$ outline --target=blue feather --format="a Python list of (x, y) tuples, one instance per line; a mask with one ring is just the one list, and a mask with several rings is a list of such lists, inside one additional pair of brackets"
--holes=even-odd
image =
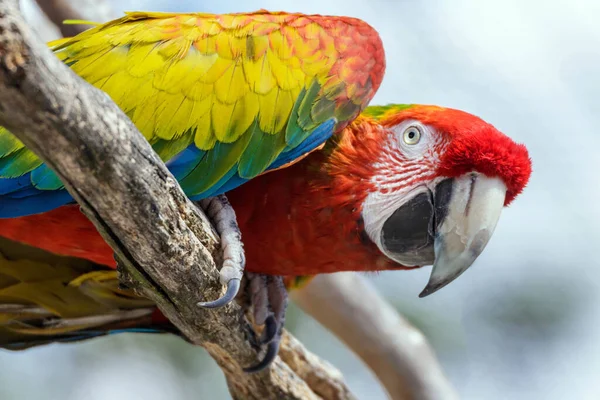
[(236, 163), (222, 178), (209, 189), (199, 194), (200, 198), (206, 198), (218, 195), (224, 193), (229, 190), (222, 191), (223, 187), (235, 176), (239, 176), (238, 173), (238, 164)]
[(166, 162), (166, 164), (171, 173), (179, 180), (187, 176), (198, 164), (203, 159), (207, 152), (199, 149), (193, 144), (190, 145), (170, 160)]
[(278, 168), (310, 152), (328, 140), (333, 134), (333, 130), (336, 123), (337, 122), (335, 118), (331, 118), (315, 128), (307, 139), (294, 148), (287, 149), (279, 155), (279, 157), (271, 164), (267, 170), (270, 170)]
[(0, 201), (0, 218), (12, 218), (49, 211), (56, 208), (73, 201), (72, 196), (64, 189), (52, 191), (41, 191), (37, 194), (22, 198), (14, 198), (9, 195), (3, 196)]
[(0, 196), (1, 196), (26, 188), (30, 187), (31, 185), (30, 173), (28, 173), (16, 178), (0, 178)]

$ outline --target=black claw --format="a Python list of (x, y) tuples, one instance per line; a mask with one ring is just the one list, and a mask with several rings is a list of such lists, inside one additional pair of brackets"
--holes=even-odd
[(198, 302), (197, 306), (204, 308), (219, 308), (224, 306), (234, 300), (238, 293), (240, 288), (240, 279), (232, 279), (228, 281), (226, 293), (220, 298), (216, 300), (208, 302)]
[(271, 342), (276, 336), (279, 329), (279, 327), (274, 315), (269, 315), (265, 321), (265, 327), (261, 334), (260, 345), (264, 345)]
[(274, 361), (277, 356), (280, 342), (279, 338), (275, 339), (268, 344), (267, 351), (263, 359), (257, 364), (251, 367), (244, 368), (243, 371), (247, 373), (254, 373), (259, 372), (269, 367), (272, 362)]

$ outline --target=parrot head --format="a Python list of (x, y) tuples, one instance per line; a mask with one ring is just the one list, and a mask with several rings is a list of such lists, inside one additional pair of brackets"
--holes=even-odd
[(352, 129), (364, 130), (360, 135), (342, 138), (338, 148), (345, 149), (335, 156), (335, 165), (345, 164), (345, 175), (352, 174), (356, 189), (362, 181), (362, 196), (355, 193), (354, 200), (360, 201), (359, 211), (365, 233), (386, 258), (405, 267), (433, 265), (430, 281), (419, 297), (424, 297), (447, 285), (470, 267), (489, 242), (504, 206), (508, 206), (524, 188), (531, 174), (531, 161), (524, 145), (518, 144), (482, 119), (462, 111), (434, 106), (406, 105), (391, 105), (380, 107), (369, 107), (362, 118), (373, 119), (369, 124), (358, 119)]

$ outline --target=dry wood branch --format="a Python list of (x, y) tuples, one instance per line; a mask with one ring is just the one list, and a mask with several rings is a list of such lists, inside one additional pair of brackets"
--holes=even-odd
[(258, 356), (247, 340), (248, 327), (241, 318), (239, 307), (233, 304), (216, 311), (205, 310), (195, 306), (197, 301), (217, 298), (221, 289), (215, 262), (219, 257), (219, 241), (210, 224), (202, 213), (187, 199), (177, 182), (132, 123), (107, 95), (84, 82), (59, 61), (42, 43), (38, 42), (19, 14), (17, 0), (0, 0), (0, 124), (7, 127), (57, 173), (69, 191), (115, 251), (126, 281), (155, 303), (191, 342), (205, 347), (225, 373), (232, 396), (237, 399), (316, 399), (320, 397), (279, 358), (268, 371), (252, 375), (244, 374), (240, 368), (253, 364)]
[(372, 370), (394, 400), (453, 400), (458, 398), (457, 394), (446, 378), (429, 344), (423, 334), (392, 308), (365, 279), (353, 272), (318, 276), (304, 288), (292, 294), (292, 298), (308, 313), (347, 344)]
[(323, 399), (355, 399), (354, 395), (350, 393), (343, 380), (343, 376), (335, 367), (306, 350), (302, 343), (284, 331), (280, 352), (281, 359), (298, 375), (305, 381), (306, 381), (313, 391)]

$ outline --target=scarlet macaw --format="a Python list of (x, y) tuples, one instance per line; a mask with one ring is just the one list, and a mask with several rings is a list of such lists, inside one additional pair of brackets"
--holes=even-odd
[[(124, 110), (164, 160), (190, 198), (200, 199), (226, 192), (235, 210), (245, 243), (247, 271), (263, 275), (294, 277), (341, 271), (368, 271), (402, 269), (434, 264), (432, 275), (423, 296), (441, 288), (466, 270), (481, 253), (493, 233), (502, 207), (511, 203), (524, 188), (532, 170), (527, 150), (482, 120), (462, 111), (435, 106), (399, 105), (365, 108), (382, 82), (384, 67), (383, 49), (378, 34), (364, 22), (350, 18), (262, 12), (230, 15), (135, 13), (50, 45), (56, 55), (84, 79), (105, 91)], [(55, 340), (73, 340), (100, 335), (110, 331), (145, 329), (177, 332), (150, 303), (118, 288), (113, 252), (78, 209), (53, 172), (6, 130), (0, 129), (0, 237), (0, 304), (0, 344), (8, 348), (20, 348)], [(13, 254), (16, 242), (27, 245)]]

